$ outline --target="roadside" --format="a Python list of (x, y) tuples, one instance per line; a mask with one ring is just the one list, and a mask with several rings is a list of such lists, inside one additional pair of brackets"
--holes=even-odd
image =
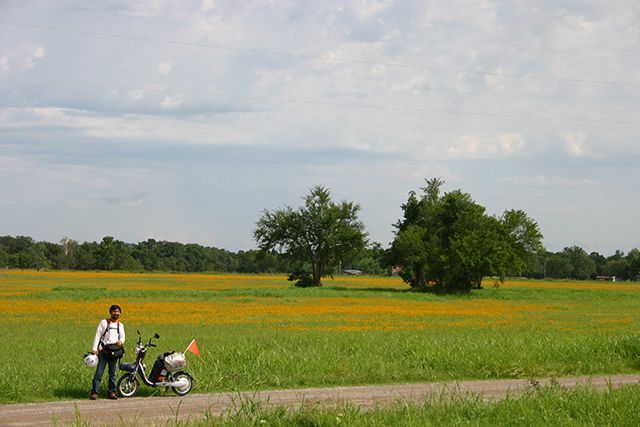
[(71, 423), (96, 425), (115, 424), (162, 424), (172, 420), (186, 421), (203, 419), (206, 413), (215, 416), (232, 414), (243, 405), (249, 403), (259, 403), (265, 407), (279, 407), (298, 408), (303, 405), (313, 405), (334, 406), (347, 403), (365, 409), (376, 406), (406, 401), (419, 402), (433, 397), (452, 395), (477, 395), (488, 401), (503, 399), (508, 395), (516, 395), (532, 389), (554, 384), (567, 388), (587, 385), (600, 390), (612, 387), (640, 384), (640, 375), (614, 375), (610, 376), (587, 376), (551, 379), (529, 380), (516, 379), (448, 382), (412, 384), (316, 388), (229, 393), (193, 394), (183, 397), (174, 396), (121, 399), (114, 401), (103, 399), (96, 401), (83, 400), (75, 401), (0, 405), (0, 426), (22, 426), (65, 425)]

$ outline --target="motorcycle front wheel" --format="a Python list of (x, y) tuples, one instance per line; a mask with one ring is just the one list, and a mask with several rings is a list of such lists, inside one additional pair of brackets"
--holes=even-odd
[(193, 386), (193, 379), (190, 374), (181, 371), (174, 374), (173, 377), (173, 381), (183, 383), (183, 385), (178, 387), (171, 387), (174, 393), (179, 396), (183, 396), (189, 393)]
[(121, 397), (125, 397), (125, 398), (134, 396), (138, 390), (139, 386), (139, 382), (134, 373), (124, 375), (118, 380), (117, 387), (118, 393)]

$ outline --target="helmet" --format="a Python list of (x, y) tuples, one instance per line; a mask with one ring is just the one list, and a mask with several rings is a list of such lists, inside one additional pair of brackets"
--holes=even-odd
[(85, 365), (89, 367), (93, 367), (97, 366), (98, 362), (98, 356), (94, 354), (90, 353), (89, 353), (84, 356), (84, 357), (83, 361)]

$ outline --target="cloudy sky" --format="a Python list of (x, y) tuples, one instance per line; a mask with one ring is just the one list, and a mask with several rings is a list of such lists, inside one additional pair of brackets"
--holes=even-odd
[(262, 210), (301, 205), (301, 197), (317, 183), (329, 187), (335, 199), (358, 201), (370, 239), (387, 246), (409, 190), (418, 190), (429, 177), (445, 178), (444, 190), (463, 189), (493, 215), (512, 208), (523, 209), (540, 224), (546, 248), (555, 251), (574, 244), (608, 255), (640, 246), (640, 8), (637, 0), (403, 1), (266, 1), (211, 0), (182, 2), (153, 0), (57, 1), (0, 0), (0, 235), (24, 235), (55, 242), (66, 236), (81, 241), (96, 241), (107, 235), (132, 243), (150, 238), (203, 244), (234, 250), (253, 248), (252, 229)]

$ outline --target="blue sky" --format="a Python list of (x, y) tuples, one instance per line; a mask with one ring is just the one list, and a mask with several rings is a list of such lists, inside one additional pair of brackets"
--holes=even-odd
[(388, 245), (408, 192), (419, 188), (430, 176), (446, 179), (445, 190), (463, 189), (493, 215), (512, 208), (524, 210), (539, 223), (547, 249), (555, 251), (575, 244), (607, 254), (640, 246), (637, 219), (640, 205), (640, 3), (633, 1), (214, 1), (0, 1), (0, 235), (29, 235), (38, 240), (58, 241), (66, 236), (81, 241), (95, 241), (108, 234), (130, 243), (150, 238), (198, 243), (234, 250), (253, 248), (252, 231), (262, 210), (300, 205), (302, 196), (315, 184), (329, 187), (335, 199), (357, 201), (371, 240)]

